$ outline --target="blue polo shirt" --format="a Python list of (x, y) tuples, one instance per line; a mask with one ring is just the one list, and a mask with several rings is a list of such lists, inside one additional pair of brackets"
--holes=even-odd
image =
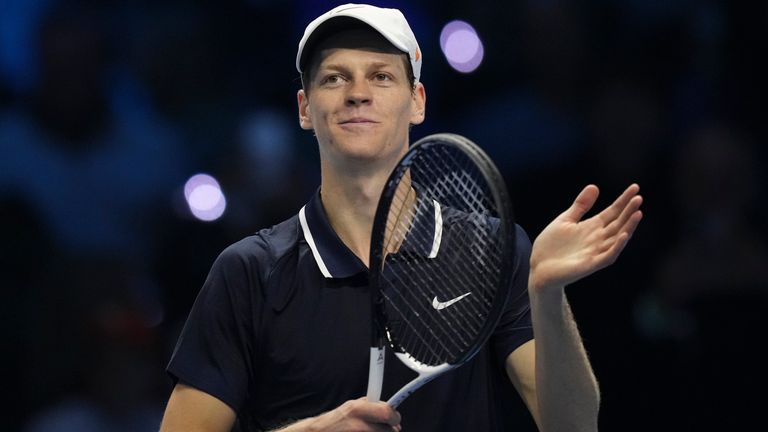
[[(237, 412), (237, 430), (246, 431), (272, 430), (293, 421), (320, 414), (366, 394), (370, 343), (371, 317), (367, 267), (344, 245), (329, 223), (318, 192), (294, 217), (229, 246), (216, 259), (186, 321), (167, 369), (172, 378), (201, 390), (221, 400)], [(490, 340), (472, 361), (432, 381), (408, 398), (399, 408), (405, 430), (420, 431), (488, 431), (501, 430), (508, 397), (510, 385), (502, 364), (507, 355), (532, 337), (527, 291), (530, 240), (518, 226), (513, 291), (504, 316)], [(388, 351), (382, 397), (387, 398), (416, 375)], [(426, 218), (422, 229), (434, 230), (430, 257), (439, 254), (444, 211), (434, 202), (434, 218)]]

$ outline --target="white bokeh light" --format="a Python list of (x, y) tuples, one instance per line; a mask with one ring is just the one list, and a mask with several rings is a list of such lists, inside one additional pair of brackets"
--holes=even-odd
[(222, 216), (226, 208), (226, 199), (216, 179), (206, 174), (196, 174), (187, 181), (184, 187), (184, 192), (187, 204), (193, 216), (202, 221), (212, 221), (216, 220)]
[(463, 21), (456, 20), (450, 22), (444, 26), (440, 36), (440, 42), (442, 51), (450, 65), (456, 70), (463, 73), (470, 73), (477, 69), (483, 60), (484, 54), (484, 50), (483, 45), (475, 29), (469, 24)]

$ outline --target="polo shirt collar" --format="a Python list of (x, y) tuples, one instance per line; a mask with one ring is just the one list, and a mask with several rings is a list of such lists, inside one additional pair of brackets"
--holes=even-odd
[(343, 278), (367, 271), (365, 264), (343, 243), (331, 226), (322, 204), (320, 190), (319, 190), (299, 212), (299, 218), (304, 237), (308, 244), (319, 269), (326, 278)]
[(443, 226), (441, 206), (438, 202), (432, 199), (418, 197), (416, 203), (416, 213), (408, 235), (403, 243), (400, 247), (401, 251), (411, 252), (424, 257), (433, 258), (437, 256), (442, 238)]
[[(317, 265), (324, 277), (329, 278), (346, 278), (368, 270), (366, 266), (341, 240), (331, 226), (321, 202), (321, 195), (319, 190), (299, 212), (299, 219), (304, 237), (311, 250)], [(442, 236), (443, 227), (441, 207), (437, 201), (424, 199), (418, 199), (416, 216), (411, 230), (415, 230), (419, 233), (423, 233), (419, 237), (427, 236), (432, 239), (431, 245), (424, 242), (419, 243), (406, 240), (401, 247), (402, 250), (413, 252), (429, 258), (435, 258), (439, 250)]]

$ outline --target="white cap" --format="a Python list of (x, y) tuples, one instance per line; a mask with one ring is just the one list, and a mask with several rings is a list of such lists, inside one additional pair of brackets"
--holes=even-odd
[(359, 20), (368, 25), (378, 32), (398, 49), (408, 54), (413, 71), (415, 81), (419, 82), (422, 59), (422, 55), (415, 37), (404, 15), (398, 9), (381, 8), (364, 4), (345, 4), (334, 8), (315, 19), (306, 27), (303, 37), (299, 43), (296, 61), (296, 68), (301, 73), (302, 67), (307, 60), (307, 55), (312, 50), (311, 43), (306, 53), (304, 51), (310, 39), (324, 23), (339, 17), (347, 17)]

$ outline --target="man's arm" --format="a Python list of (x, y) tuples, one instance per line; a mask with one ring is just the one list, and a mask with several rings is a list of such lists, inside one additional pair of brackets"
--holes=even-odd
[(564, 292), (565, 286), (613, 263), (626, 245), (642, 217), (639, 208), (642, 202), (637, 185), (632, 185), (610, 206), (592, 218), (580, 220), (594, 204), (599, 193), (596, 186), (588, 186), (578, 196), (571, 207), (543, 230), (533, 244), (528, 288), (530, 297), (534, 337), (536, 342), (523, 345), (507, 358), (507, 372), (528, 406), (540, 429), (547, 432), (558, 431), (596, 431), (600, 399), (598, 386), (590, 365)]
[(396, 432), (401, 430), (400, 423), (400, 414), (392, 408), (385, 402), (370, 402), (364, 397), (359, 399), (347, 401), (339, 407), (322, 415), (302, 420), (279, 430), (274, 432), (296, 432), (335, 431), (342, 432), (349, 431), (372, 432)]
[(234, 424), (236, 415), (233, 409), (218, 399), (193, 387), (178, 382), (174, 388), (170, 396), (161, 425), (160, 432), (229, 432)]
[(535, 352), (535, 382), (540, 429), (547, 432), (558, 431), (597, 431), (598, 414), (600, 401), (599, 388), (564, 294), (554, 292), (532, 298), (532, 321), (536, 337)]
[(535, 377), (535, 340), (530, 340), (519, 347), (509, 354), (505, 363), (506, 372), (517, 392), (519, 393), (537, 425), (540, 427)]
[[(175, 386), (169, 399), (159, 432), (227, 432), (231, 430), (237, 417), (233, 409), (218, 399), (193, 387), (180, 383)], [(318, 416), (302, 420), (280, 429), (279, 432), (349, 431), (372, 432), (392, 432), (400, 430), (400, 414), (384, 402), (369, 402), (364, 398), (348, 401), (337, 408)]]
[[(506, 371), (511, 381), (525, 403), (539, 429), (543, 431), (558, 430), (597, 430), (597, 411), (599, 407), (599, 393), (596, 381), (566, 301), (566, 312), (547, 318), (549, 324), (544, 324), (545, 319), (535, 316), (533, 320), (540, 319), (539, 327), (546, 326), (552, 328), (549, 335), (542, 335), (543, 342), (549, 345), (542, 347), (542, 343), (537, 344), (538, 338), (521, 345), (506, 358)], [(537, 358), (540, 363), (549, 363), (548, 354), (554, 364), (543, 365), (541, 369), (548, 371), (537, 375)], [(539, 412), (542, 404), (545, 418)], [(539, 388), (543, 389), (541, 399), (539, 397)]]

